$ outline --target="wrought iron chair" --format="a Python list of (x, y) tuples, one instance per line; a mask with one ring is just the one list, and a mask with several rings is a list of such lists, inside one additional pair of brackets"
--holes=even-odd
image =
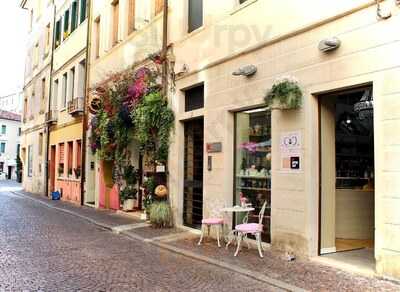
[(267, 203), (267, 201), (265, 201), (260, 211), (258, 216), (259, 218), (259, 222), (257, 223), (248, 223), (240, 224), (235, 226), (235, 231), (237, 234), (237, 247), (234, 256), (237, 256), (241, 247), (241, 243), (244, 237), (245, 241), (247, 237), (249, 235), (254, 235), (256, 238), (258, 251), (261, 258), (263, 258), (262, 249), (261, 234), (263, 230), (263, 225), (262, 223)]

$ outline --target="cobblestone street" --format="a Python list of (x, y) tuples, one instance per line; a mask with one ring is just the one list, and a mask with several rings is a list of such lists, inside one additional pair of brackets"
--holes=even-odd
[(13, 186), (0, 181), (0, 291), (279, 291), (277, 288), (255, 280), (212, 265), (174, 254), (138, 240), (129, 239), (122, 235), (114, 234), (78, 218), (50, 208), (12, 193)]

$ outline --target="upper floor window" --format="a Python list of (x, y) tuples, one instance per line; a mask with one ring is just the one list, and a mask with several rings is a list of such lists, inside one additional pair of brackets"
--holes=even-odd
[(159, 14), (159, 13), (163, 12), (164, 4), (164, 0), (155, 0), (155, 15)]
[(189, 33), (203, 26), (203, 0), (189, 0), (188, 5), (188, 31)]
[(80, 23), (81, 23), (86, 19), (87, 15), (87, 1), (85, 0), (81, 0), (80, 5)]
[(5, 135), (6, 133), (6, 127), (7, 129), (6, 125), (2, 125), (1, 130), (1, 134)]
[(120, 1), (116, 0), (112, 2), (112, 43), (113, 46), (117, 44), (118, 43), (119, 25), (119, 2)]
[(67, 91), (67, 82), (68, 78), (67, 73), (64, 73), (62, 79), (62, 94), (61, 99), (62, 97), (61, 104), (61, 108), (65, 108), (66, 107)]
[(18, 130), (18, 136), (21, 136), (22, 132), (21, 127), (19, 127)]
[(64, 36), (63, 34), (63, 39), (66, 39), (69, 35), (69, 20), (70, 22), (69, 18), (70, 12), (69, 10), (66, 10), (64, 14), (64, 25), (63, 32)]
[(61, 39), (61, 19), (60, 19), (56, 22), (55, 33), (55, 48), (56, 48), (60, 45)]
[(135, 29), (135, 8), (136, 10), (135, 0), (129, 0), (128, 3), (128, 34), (132, 33)]
[(46, 37), (45, 48), (45, 55), (43, 56), (47, 56), (48, 53), (50, 48), (51, 38), (51, 34), (50, 23), (48, 23), (46, 27), (46, 34), (45, 39)]
[(38, 66), (39, 60), (39, 43), (36, 43), (34, 48), (33, 59), (33, 64), (34, 68)]
[(71, 32), (72, 32), (76, 29), (78, 22), (78, 5), (77, 1), (73, 1), (71, 8)]
[(3, 141), (0, 145), (0, 153), (4, 154), (5, 152), (6, 147), (6, 143), (4, 142)]
[(95, 41), (94, 48), (95, 50), (94, 55), (96, 59), (99, 58), (100, 54), (100, 44), (101, 38), (100, 40), (101, 32), (101, 20), (100, 16), (95, 19), (94, 31), (95, 29), (94, 37), (95, 35), (94, 43)]

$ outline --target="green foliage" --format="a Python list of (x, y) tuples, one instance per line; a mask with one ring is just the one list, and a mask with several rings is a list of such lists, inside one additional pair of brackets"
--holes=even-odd
[(296, 109), (301, 107), (303, 93), (297, 81), (292, 78), (284, 78), (273, 85), (271, 89), (267, 93), (265, 97), (265, 101), (267, 105), (271, 107), (276, 106), (283, 109)]
[(145, 189), (145, 196), (143, 199), (143, 204), (145, 209), (149, 211), (150, 207), (154, 200), (154, 191), (157, 185), (155, 179), (152, 177), (151, 177), (149, 178), (143, 182), (143, 186)]
[(150, 221), (153, 226), (159, 228), (168, 228), (172, 227), (172, 213), (171, 208), (168, 202), (164, 201), (160, 202), (155, 202), (151, 205), (150, 210)]
[(168, 106), (168, 104), (159, 91), (154, 91), (145, 96), (132, 113), (132, 117), (136, 126), (135, 138), (139, 141), (142, 151), (150, 157), (154, 161), (165, 163), (168, 157), (168, 152), (170, 141), (170, 133), (174, 124), (174, 115), (172, 110)]
[(137, 189), (135, 188), (131, 185), (127, 185), (126, 187), (121, 190), (119, 196), (120, 194), (120, 201), (123, 202), (126, 200), (131, 199), (136, 199), (137, 195)]

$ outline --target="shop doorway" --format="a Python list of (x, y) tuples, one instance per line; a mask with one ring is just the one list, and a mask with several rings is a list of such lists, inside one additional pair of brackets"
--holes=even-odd
[(7, 179), (10, 180), (12, 179), (13, 167), (12, 166), (8, 166), (8, 170)]
[(355, 265), (368, 266), (374, 269), (374, 237), (375, 221), (374, 217), (375, 205), (374, 180), (374, 142), (373, 109), (372, 86), (368, 86), (320, 96), (320, 231), (319, 253), (325, 257)]
[(200, 228), (202, 219), (203, 209), (203, 176), (204, 154), (204, 119), (200, 118), (185, 122), (184, 127), (184, 192), (183, 221), (184, 225), (194, 228)]

